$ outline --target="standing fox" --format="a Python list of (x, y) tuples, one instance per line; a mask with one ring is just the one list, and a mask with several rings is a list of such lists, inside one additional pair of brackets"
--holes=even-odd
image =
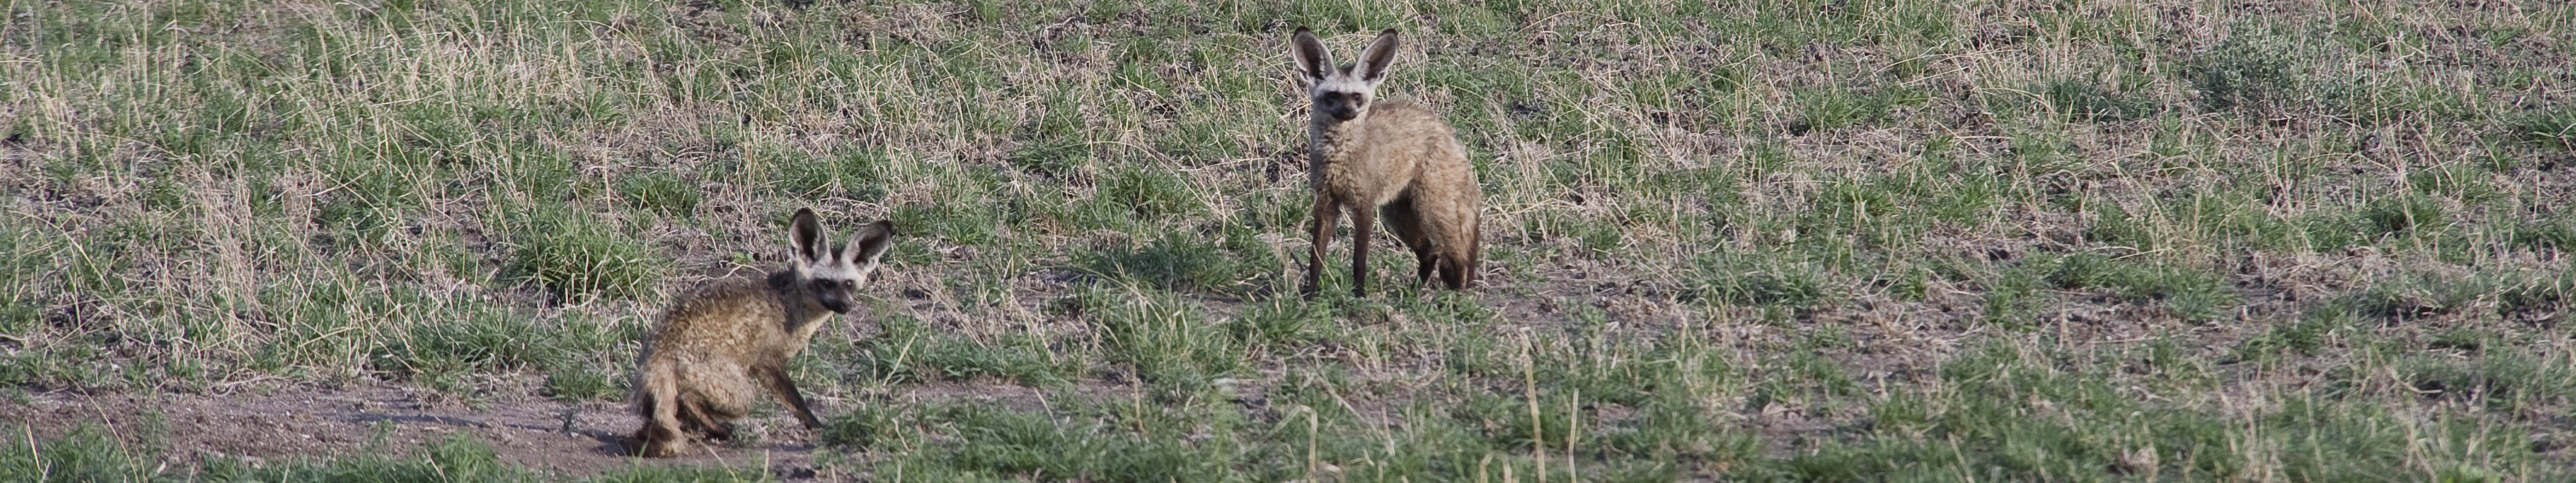
[(1309, 128), (1310, 183), (1315, 193), (1310, 261), (1302, 292), (1310, 296), (1318, 289), (1325, 255), (1343, 209), (1353, 217), (1353, 294), (1365, 295), (1370, 241), (1378, 216), (1418, 258), (1416, 285), (1425, 282), (1437, 271), (1449, 289), (1464, 290), (1472, 281), (1478, 266), (1480, 212), (1478, 188), (1462, 144), (1430, 108), (1411, 102), (1375, 99), (1374, 90), (1381, 84), (1397, 49), (1397, 32), (1387, 28), (1362, 52), (1357, 65), (1338, 66), (1311, 30), (1301, 27), (1294, 33), (1292, 52), (1300, 71), (1309, 83), (1313, 112)]
[(731, 438), (731, 421), (746, 414), (762, 389), (775, 393), (807, 428), (819, 429), (820, 425), (785, 370), (787, 360), (803, 350), (821, 323), (852, 310), (854, 292), (866, 284), (892, 242), (893, 224), (883, 220), (860, 227), (846, 246), (830, 247), (813, 211), (801, 208), (794, 216), (791, 231), (792, 267), (768, 274), (765, 280), (731, 279), (718, 281), (686, 294), (670, 306), (645, 341), (635, 378), (634, 408), (645, 424), (636, 434), (642, 457), (674, 456), (687, 449), (689, 433), (717, 439)]

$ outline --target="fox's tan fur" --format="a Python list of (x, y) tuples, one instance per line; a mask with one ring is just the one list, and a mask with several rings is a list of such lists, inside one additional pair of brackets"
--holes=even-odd
[(1309, 129), (1310, 182), (1315, 193), (1311, 228), (1314, 242), (1303, 290), (1311, 295), (1320, 283), (1323, 260), (1343, 210), (1353, 217), (1353, 294), (1365, 295), (1370, 240), (1378, 216), (1418, 258), (1417, 284), (1428, 281), (1436, 270), (1449, 289), (1465, 289), (1471, 284), (1478, 267), (1480, 219), (1478, 188), (1464, 148), (1448, 125), (1429, 107), (1406, 101), (1377, 99), (1374, 93), (1396, 51), (1397, 35), (1393, 28), (1381, 32), (1353, 66), (1338, 66), (1309, 29), (1299, 28), (1292, 40), (1292, 53), (1309, 85), (1314, 107)]
[(729, 279), (717, 281), (686, 294), (672, 304), (646, 338), (635, 376), (634, 410), (645, 420), (635, 436), (640, 442), (639, 454), (648, 457), (670, 457), (685, 452), (692, 435), (729, 440), (731, 421), (745, 415), (763, 390), (776, 394), (808, 429), (821, 426), (785, 371), (787, 360), (802, 351), (818, 328), (853, 305), (852, 290), (865, 285), (892, 239), (892, 224), (882, 221), (862, 227), (847, 246), (835, 249), (828, 245), (812, 211), (799, 209), (791, 229), (792, 266), (761, 279)]

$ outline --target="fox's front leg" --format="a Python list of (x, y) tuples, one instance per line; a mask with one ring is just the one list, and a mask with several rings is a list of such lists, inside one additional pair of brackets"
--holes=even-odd
[(1300, 290), (1303, 296), (1310, 299), (1318, 292), (1326, 253), (1333, 237), (1333, 231), (1338, 223), (1339, 206), (1329, 194), (1317, 190), (1311, 216), (1310, 232), (1311, 238), (1310, 255), (1305, 278)]
[(783, 361), (780, 361), (755, 367), (756, 376), (788, 405), (799, 420), (807, 429), (821, 430), (821, 423), (810, 411), (809, 406), (785, 371)]

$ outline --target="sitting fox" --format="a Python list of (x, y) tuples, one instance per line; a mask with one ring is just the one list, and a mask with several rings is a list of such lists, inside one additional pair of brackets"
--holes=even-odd
[(853, 309), (855, 291), (868, 283), (895, 235), (890, 221), (880, 221), (860, 227), (846, 246), (830, 247), (814, 212), (801, 208), (794, 216), (790, 233), (792, 267), (768, 274), (765, 280), (722, 279), (683, 295), (671, 304), (646, 339), (636, 373), (632, 400), (644, 426), (634, 435), (641, 443), (640, 456), (667, 457), (685, 452), (691, 435), (730, 440), (732, 421), (745, 415), (763, 388), (778, 395), (807, 428), (821, 427), (785, 370), (787, 360), (802, 351), (822, 323)]

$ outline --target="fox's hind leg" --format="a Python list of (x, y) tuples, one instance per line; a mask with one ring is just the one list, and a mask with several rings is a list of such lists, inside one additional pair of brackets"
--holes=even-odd
[(1409, 192), (1379, 209), (1383, 222), (1397, 238), (1416, 255), (1418, 264), (1415, 286), (1420, 287), (1429, 281), (1437, 266), (1436, 252), (1422, 226), (1422, 220), (1417, 210), (1415, 197)]
[(680, 418), (685, 431), (702, 435), (712, 440), (730, 440), (734, 437), (732, 424), (713, 415), (707, 408), (702, 399), (685, 394), (680, 398), (681, 404)]
[(682, 424), (678, 417), (680, 407), (678, 386), (674, 373), (665, 365), (647, 363), (643, 378), (644, 386), (639, 394), (643, 399), (638, 405), (639, 416), (644, 417), (644, 426), (634, 435), (639, 441), (639, 455), (646, 457), (668, 457), (677, 455), (687, 448), (686, 435), (681, 432)]

